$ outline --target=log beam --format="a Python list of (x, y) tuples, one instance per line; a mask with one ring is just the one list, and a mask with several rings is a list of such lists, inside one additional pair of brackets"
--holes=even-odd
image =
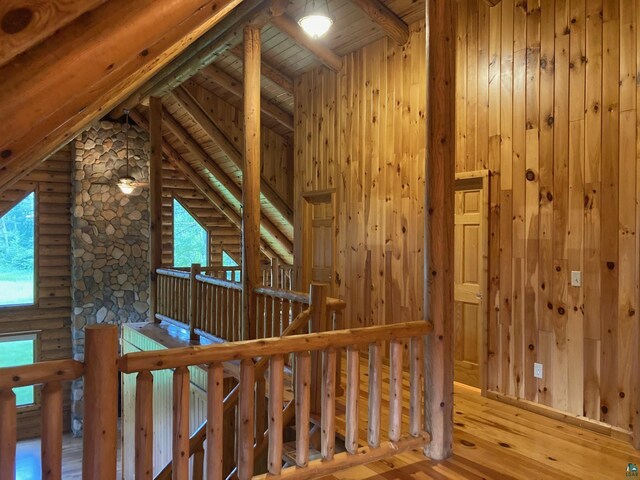
[(244, 50), (243, 64), (243, 133), (244, 137), (243, 148), (243, 155), (244, 163), (243, 167), (242, 212), (243, 217), (242, 228), (242, 253), (243, 313), (243, 340), (256, 338), (256, 328), (257, 324), (256, 311), (256, 296), (253, 290), (260, 286), (259, 230), (260, 226), (260, 180), (261, 158), (261, 124), (260, 120), (261, 108), (260, 83), (261, 49), (261, 36), (260, 29), (252, 26), (246, 26), (244, 30), (243, 44)]
[[(213, 82), (239, 98), (243, 98), (244, 92), (243, 87), (243, 83), (237, 80), (220, 68), (215, 65), (209, 65), (200, 72), (203, 77)], [(262, 113), (286, 128), (290, 131), (293, 131), (293, 116), (272, 103), (268, 100), (261, 97), (259, 109)], [(260, 86), (258, 83), (258, 95), (260, 95)]]
[(156, 270), (162, 266), (162, 150), (162, 120), (163, 115), (161, 100), (157, 97), (151, 97), (150, 101), (149, 120), (150, 127), (149, 131), (151, 152), (149, 173), (150, 179), (150, 231), (151, 235), (150, 242), (150, 321), (156, 321), (157, 302), (156, 281)]
[[(212, 160), (200, 145), (190, 135), (170, 113), (165, 109), (163, 112), (166, 126), (185, 146), (201, 165), (207, 169), (230, 195), (235, 201), (238, 206), (242, 204), (242, 189), (220, 168), (216, 162)], [(284, 235), (274, 223), (269, 218), (265, 216), (262, 221), (263, 226), (270, 236), (276, 239), (287, 252), (292, 252), (293, 245), (290, 239)], [(260, 164), (258, 160), (258, 169)]]
[(342, 58), (335, 53), (330, 49), (316, 40), (312, 39), (302, 30), (300, 26), (287, 15), (283, 15), (278, 17), (273, 17), (271, 21), (272, 25), (295, 41), (299, 45), (306, 49), (327, 67), (336, 72), (340, 71), (342, 67)]
[(0, 193), (16, 182), (44, 160), (46, 156), (73, 138), (90, 122), (104, 114), (180, 54), (190, 43), (212, 27), (238, 4), (241, 0), (142, 0), (135, 2), (128, 0), (111, 0), (79, 18), (55, 34), (51, 39), (32, 48), (29, 53), (13, 60), (0, 69), (0, 117), (12, 120), (0, 123)]
[[(242, 153), (238, 149), (228, 138), (221, 128), (196, 99), (183, 87), (178, 87), (171, 93), (175, 100), (182, 105), (187, 112), (194, 120), (220, 148), (225, 154), (241, 171), (243, 167), (243, 162)], [(279, 195), (265, 178), (261, 176), (260, 184), (261, 192), (265, 198), (283, 217), (289, 224), (293, 224), (293, 210)]]
[[(181, 175), (185, 177), (198, 193), (226, 217), (226, 219), (240, 231), (242, 223), (240, 216), (211, 186), (190, 164), (183, 159), (179, 153), (170, 145), (168, 141), (163, 140), (162, 148), (165, 156), (171, 165), (179, 171)], [(137, 110), (132, 110), (130, 114), (131, 118), (141, 127), (148, 131), (150, 127), (147, 118)], [(290, 264), (292, 260), (275, 251), (264, 239), (261, 248), (266, 255), (270, 257), (277, 257), (286, 261)], [(267, 233), (262, 226), (263, 236)]]
[(0, 6), (0, 67), (21, 53), (38, 44), (85, 13), (103, 4), (107, 0), (53, 0), (33, 2), (26, 2), (22, 0), (5, 0)]
[(451, 455), (453, 435), (453, 266), (454, 168), (455, 160), (455, 53), (454, 4), (448, 0), (429, 0), (427, 4), (426, 21), (428, 36), (428, 108), (426, 175), (427, 179), (426, 200), (428, 215), (426, 226), (426, 247), (424, 280), (425, 288), (425, 310), (428, 314), (428, 320), (433, 326), (433, 333), (426, 338), (425, 385), (426, 399), (425, 412), (426, 428), (432, 439), (425, 453), (435, 460), (442, 460)]
[[(281, 72), (273, 65), (263, 58), (261, 62), (261, 75), (277, 85), (288, 93), (293, 95), (294, 87), (293, 80)], [(229, 53), (242, 61), (243, 55), (242, 48), (239, 45), (232, 48)]]
[(352, 0), (363, 12), (369, 16), (371, 20), (384, 30), (387, 35), (399, 45), (405, 45), (409, 38), (409, 29), (406, 23), (392, 11), (392, 10), (379, 0)]

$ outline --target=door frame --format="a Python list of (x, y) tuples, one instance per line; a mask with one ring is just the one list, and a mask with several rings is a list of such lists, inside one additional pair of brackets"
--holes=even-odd
[(301, 223), (300, 278), (297, 288), (303, 291), (307, 291), (311, 281), (311, 269), (308, 263), (313, 254), (310, 250), (312, 248), (313, 242), (311, 236), (313, 230), (309, 227), (313, 217), (313, 206), (319, 204), (331, 204), (333, 219), (331, 240), (332, 268), (331, 280), (329, 286), (328, 295), (334, 295), (336, 255), (337, 246), (336, 231), (337, 211), (336, 188), (322, 190), (310, 191), (302, 193), (300, 197), (301, 215)]
[[(488, 385), (487, 376), (488, 360), (488, 324), (489, 302), (488, 294), (489, 276), (489, 213), (490, 197), (489, 184), (490, 170), (481, 170), (455, 173), (454, 191), (458, 191), (458, 189), (467, 185), (481, 186), (483, 193), (481, 211), (482, 227), (481, 241), (482, 247), (481, 251), (482, 261), (482, 274), (480, 278), (480, 286), (482, 297), (482, 303), (481, 307), (482, 317), (482, 323), (478, 342), (480, 356), (479, 367), (480, 388), (482, 396), (486, 396)], [(455, 248), (454, 250), (454, 260), (455, 258)]]

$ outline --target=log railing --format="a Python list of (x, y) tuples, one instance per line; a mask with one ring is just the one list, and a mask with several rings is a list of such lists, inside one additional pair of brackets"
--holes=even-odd
[[(407, 450), (426, 446), (430, 441), (422, 417), (423, 393), (423, 342), (432, 327), (426, 321), (257, 340), (147, 352), (130, 353), (120, 358), (120, 367), (123, 373), (137, 373), (140, 378), (148, 378), (153, 370), (174, 369), (174, 425), (173, 462), (174, 478), (188, 478), (191, 449), (188, 431), (189, 366), (207, 365), (209, 373), (207, 442), (205, 452), (208, 479), (223, 479), (222, 464), (222, 421), (224, 406), (221, 377), (224, 362), (239, 361), (238, 418), (236, 433), (236, 475), (241, 480), (256, 478), (314, 478), (343, 469), (381, 459)], [(285, 359), (289, 354), (295, 357), (293, 380), (295, 395), (296, 465), (284, 469), (282, 459), (284, 415), (283, 411)], [(255, 406), (256, 394), (256, 378), (263, 376), (266, 364), (269, 386), (268, 409), (268, 473), (254, 476), (254, 456), (257, 444), (255, 430), (262, 431)], [(321, 403), (319, 412), (321, 427), (321, 459), (309, 461), (310, 427), (312, 419), (312, 368), (311, 355), (315, 351), (322, 357)], [(345, 453), (334, 453), (335, 439), (336, 359), (345, 347), (347, 356), (346, 386)], [(368, 446), (358, 447), (358, 410), (360, 406), (360, 347), (369, 346)], [(383, 439), (381, 433), (382, 411), (382, 344), (385, 340), (390, 342), (390, 360), (388, 437)], [(409, 340), (410, 354), (409, 421), (407, 431), (402, 429), (403, 371), (403, 340)], [(136, 439), (136, 462), (147, 465), (152, 462), (152, 447), (141, 433)], [(152, 408), (145, 415), (135, 414), (135, 432), (148, 432), (153, 425)], [(136, 403), (144, 404), (153, 391), (141, 381), (136, 392)]]
[[(271, 264), (261, 264), (262, 286), (286, 290), (292, 290), (294, 285), (293, 268), (291, 265), (281, 264), (278, 260), (273, 260)], [(216, 265), (212, 266), (200, 266), (198, 273), (203, 275), (229, 281), (241, 282), (242, 267), (230, 267)], [(189, 272), (192, 267), (170, 267), (170, 270), (175, 270), (185, 272)]]

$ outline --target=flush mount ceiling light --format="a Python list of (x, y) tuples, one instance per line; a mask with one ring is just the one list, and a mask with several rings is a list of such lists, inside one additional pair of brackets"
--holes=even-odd
[[(308, 35), (312, 38), (316, 39), (324, 35), (329, 30), (333, 23), (333, 20), (329, 13), (327, 0), (317, 2), (314, 0), (308, 0), (305, 6), (304, 15), (299, 19), (298, 23), (305, 32)], [(321, 7), (324, 2), (324, 8)]]

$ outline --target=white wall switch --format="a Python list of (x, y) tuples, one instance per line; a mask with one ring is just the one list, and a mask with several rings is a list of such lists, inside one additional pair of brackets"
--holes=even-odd
[(581, 271), (572, 271), (571, 274), (571, 286), (576, 287), (580, 287), (581, 285), (581, 280), (582, 274), (581, 276)]
[(539, 363), (534, 363), (534, 376), (535, 378), (542, 379), (543, 377), (543, 365)]

